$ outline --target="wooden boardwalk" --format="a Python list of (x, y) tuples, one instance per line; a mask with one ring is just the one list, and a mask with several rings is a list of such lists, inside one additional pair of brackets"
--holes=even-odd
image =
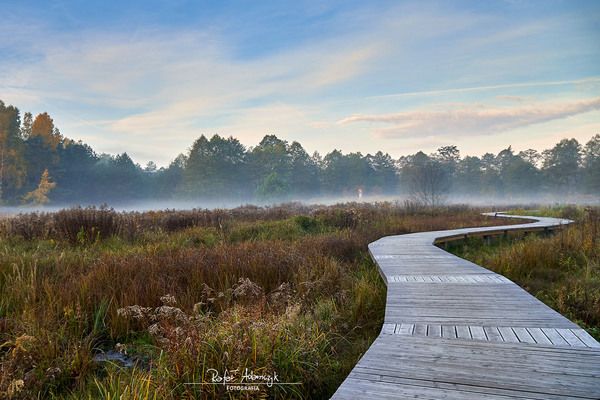
[(482, 267), (448, 253), (432, 244), (474, 235), (482, 236), (504, 234), (509, 231), (533, 231), (557, 229), (572, 221), (549, 218), (527, 217), (536, 221), (526, 224), (418, 233), (386, 237), (370, 244), (369, 249), (387, 285), (387, 301), (384, 324), (381, 333), (335, 393), (332, 399), (505, 399), (600, 399), (600, 344), (578, 326), (542, 303), (511, 281)]

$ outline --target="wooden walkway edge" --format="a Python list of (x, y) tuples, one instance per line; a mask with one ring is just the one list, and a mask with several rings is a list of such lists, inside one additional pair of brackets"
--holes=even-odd
[(559, 229), (573, 221), (551, 218), (498, 215), (503, 217), (524, 218), (535, 221), (524, 224), (439, 231), (385, 237), (370, 244), (369, 250), (387, 286), (387, 300), (384, 323), (380, 334), (331, 399), (505, 399), (600, 399), (600, 344), (577, 325), (545, 305), (507, 278), (444, 251), (433, 244), (475, 235), (484, 236), (520, 231), (526, 232)]

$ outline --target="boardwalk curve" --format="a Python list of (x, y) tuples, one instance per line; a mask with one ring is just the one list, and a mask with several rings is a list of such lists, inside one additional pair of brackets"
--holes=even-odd
[(550, 308), (505, 277), (446, 252), (433, 244), (477, 235), (486, 236), (518, 231), (526, 232), (559, 229), (573, 221), (553, 218), (508, 216), (500, 213), (501, 217), (526, 218), (535, 222), (513, 225), (436, 231), (385, 237), (370, 244), (369, 250), (387, 286), (387, 299), (384, 323), (380, 334), (331, 399), (495, 399), (600, 399), (600, 344), (577, 325)]

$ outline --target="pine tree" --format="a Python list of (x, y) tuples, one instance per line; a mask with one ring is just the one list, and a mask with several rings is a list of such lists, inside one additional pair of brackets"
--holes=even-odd
[(0, 203), (12, 200), (23, 183), (26, 171), (26, 164), (23, 155), (23, 142), (20, 136), (20, 121), (19, 110), (13, 106), (6, 106), (0, 99)]
[(32, 133), (33, 117), (31, 113), (29, 112), (25, 112), (23, 116), (23, 121), (21, 129), (21, 138), (26, 139), (30, 137)]

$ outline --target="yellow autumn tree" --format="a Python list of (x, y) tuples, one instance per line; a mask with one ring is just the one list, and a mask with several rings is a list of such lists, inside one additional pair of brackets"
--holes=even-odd
[(50, 191), (56, 187), (56, 183), (51, 181), (49, 174), (47, 169), (45, 169), (41, 177), (38, 187), (34, 190), (26, 194), (23, 198), (23, 202), (38, 205), (42, 205), (50, 202), (47, 196)]
[(31, 137), (41, 137), (45, 144), (53, 150), (55, 151), (62, 138), (61, 134), (55, 126), (53, 120), (48, 113), (44, 112), (45, 113), (38, 114), (32, 124), (30, 133)]

